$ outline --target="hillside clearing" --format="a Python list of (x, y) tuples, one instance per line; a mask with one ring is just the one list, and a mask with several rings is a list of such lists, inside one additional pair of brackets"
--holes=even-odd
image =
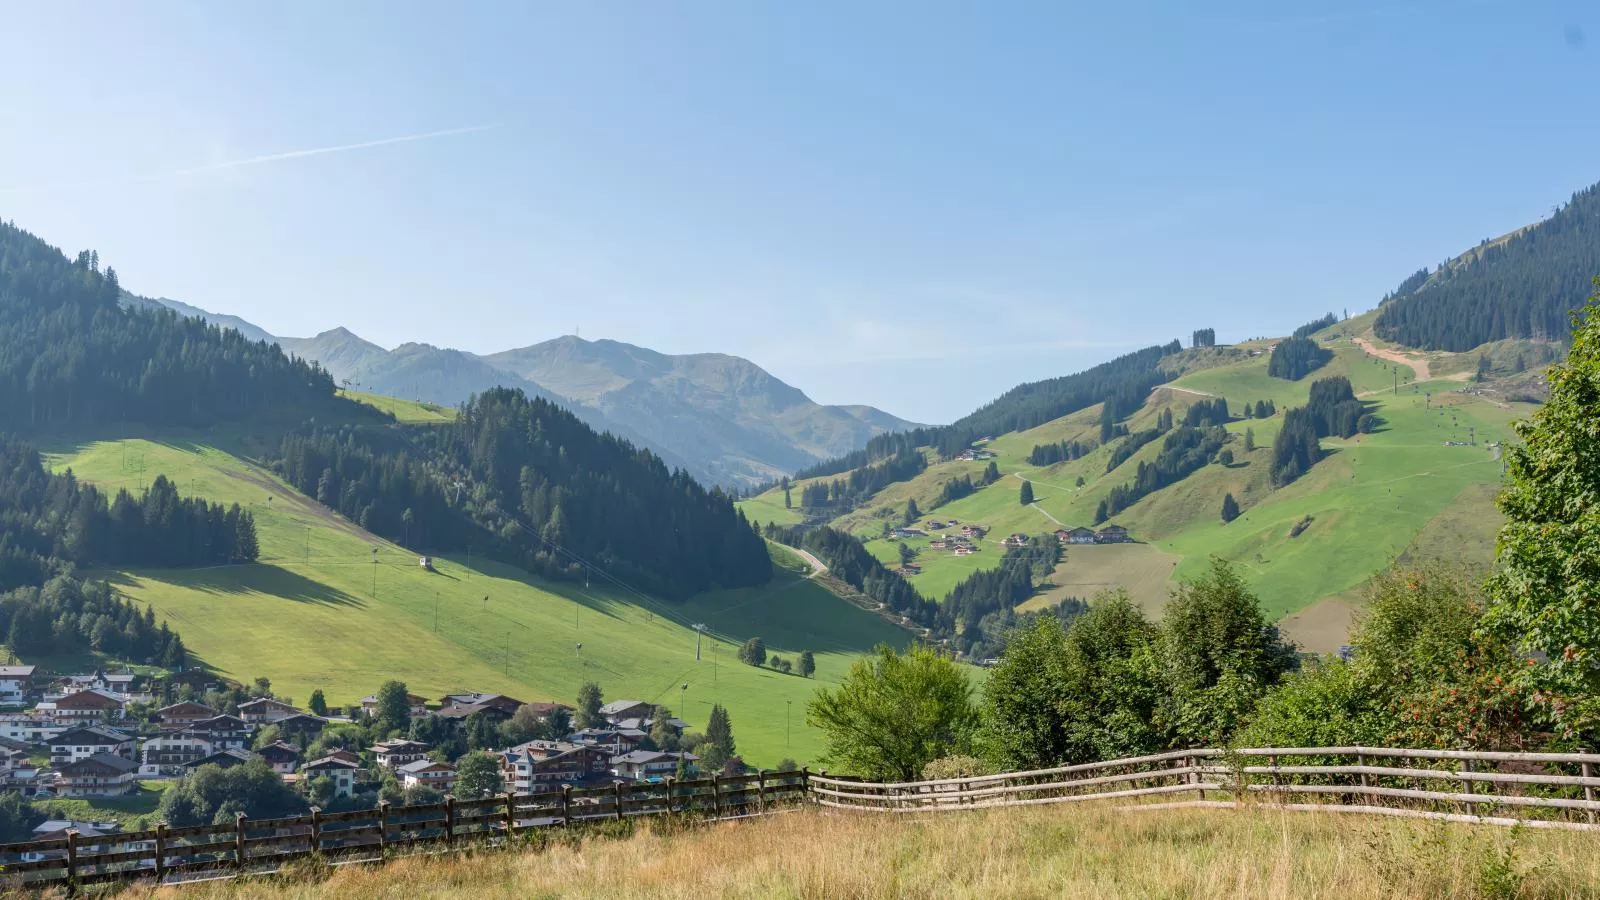
[[(231, 679), (271, 678), (275, 691), (302, 702), (319, 687), (333, 704), (353, 703), (390, 677), (404, 679), (412, 690), (434, 698), (451, 690), (498, 690), (526, 700), (572, 700), (584, 680), (599, 681), (609, 699), (634, 698), (668, 705), (696, 728), (704, 723), (714, 702), (728, 707), (741, 753), (754, 764), (773, 766), (784, 757), (812, 761), (820, 745), (793, 705), (803, 706), (818, 684), (838, 680), (858, 654), (880, 642), (905, 644), (907, 634), (803, 577), (807, 568), (793, 555), (768, 586), (703, 594), (682, 604), (666, 605), (604, 584), (558, 583), (536, 579), (517, 569), (461, 554), (437, 556), (433, 574), (418, 566), (416, 553), (381, 540), (292, 490), (262, 468), (205, 443), (132, 439), (61, 445), (48, 456), (51, 467), (110, 488), (137, 489), (162, 473), (184, 493), (249, 506), (256, 519), (262, 551), (259, 563), (208, 568), (104, 573), (124, 593), (171, 622), (195, 656)], [(736, 642), (757, 634), (771, 651), (791, 658), (806, 648), (816, 653), (815, 680), (738, 664)], [(700, 659), (695, 658), (697, 622), (723, 637), (702, 639)]]
[(628, 837), (576, 839), (554, 834), (542, 850), (400, 860), (383, 867), (344, 867), (330, 875), (133, 891), (133, 896), (185, 898), (435, 898), (1007, 898), (1359, 898), (1600, 897), (1600, 856), (1595, 835), (1569, 832), (1518, 832), (1398, 819), (1359, 820), (1334, 815), (1282, 812), (1263, 805), (1239, 811), (1203, 809), (1123, 810), (1103, 805), (910, 816), (832, 813), (811, 809), (769, 818), (688, 828), (643, 824)]

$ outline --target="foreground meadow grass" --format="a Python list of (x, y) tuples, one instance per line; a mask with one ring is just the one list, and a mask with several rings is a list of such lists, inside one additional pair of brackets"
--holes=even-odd
[(1579, 833), (1527, 832), (1409, 820), (1283, 812), (1263, 806), (1247, 810), (1119, 811), (1107, 805), (899, 817), (811, 809), (761, 820), (667, 829), (642, 823), (630, 836), (556, 840), (544, 849), (398, 861), (382, 867), (344, 867), (332, 875), (130, 891), (123, 896), (231, 900), (235, 898), (705, 898), (1056, 898), (1281, 898), (1600, 897), (1600, 836)]

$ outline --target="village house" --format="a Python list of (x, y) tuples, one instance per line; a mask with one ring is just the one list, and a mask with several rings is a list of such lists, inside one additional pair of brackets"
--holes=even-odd
[(182, 733), (193, 735), (204, 739), (212, 745), (213, 752), (228, 749), (242, 749), (248, 746), (252, 729), (240, 718), (230, 715), (221, 715), (191, 723)]
[(299, 749), (282, 741), (278, 741), (258, 749), (255, 754), (268, 763), (275, 772), (281, 775), (294, 773), (298, 767), (301, 757)]
[(334, 787), (334, 796), (338, 798), (351, 796), (354, 792), (357, 775), (361, 769), (358, 762), (342, 758), (335, 754), (331, 754), (304, 764), (298, 773), (302, 786), (314, 778), (325, 777), (332, 780)]
[(1125, 543), (1131, 540), (1127, 529), (1118, 525), (1108, 525), (1096, 534), (1096, 543)]
[(119, 755), (129, 760), (134, 760), (136, 743), (133, 737), (115, 730), (99, 726), (83, 726), (67, 729), (45, 742), (49, 747), (52, 766), (85, 759), (99, 754)]
[(1021, 533), (1013, 533), (1002, 541), (1003, 545), (1009, 548), (1026, 546), (1028, 540), (1028, 535)]
[(31, 744), (40, 744), (66, 729), (62, 726), (34, 711), (22, 713), (8, 713), (0, 714), (0, 737)]
[(535, 793), (561, 783), (577, 783), (589, 778), (606, 775), (611, 754), (599, 748), (562, 741), (534, 740), (500, 752), (503, 780), (508, 790), (517, 793)]
[(956, 547), (953, 552), (955, 556), (968, 556), (977, 551), (972, 545), (962, 545)]
[(68, 693), (55, 700), (41, 702), (36, 708), (38, 712), (48, 716), (58, 724), (66, 726), (88, 722), (99, 722), (107, 719), (118, 720), (125, 715), (125, 701), (103, 690), (91, 688)]
[(210, 707), (200, 703), (189, 701), (185, 701), (160, 708), (156, 713), (160, 729), (168, 731), (174, 731), (182, 729), (198, 721), (215, 717), (218, 713)]
[(397, 772), (404, 788), (421, 787), (428, 787), (447, 794), (454, 785), (457, 773), (455, 768), (449, 764), (421, 758), (400, 766)]
[(938, 520), (931, 520), (926, 523), (926, 527), (930, 530), (942, 530), (947, 527), (945, 522)]
[[(418, 717), (428, 714), (428, 699), (412, 693), (407, 693), (407, 702), (409, 706), (409, 714), (413, 717)], [(378, 708), (378, 699), (376, 694), (361, 698), (360, 703), (362, 712), (368, 715), (376, 715)]]
[(257, 698), (238, 705), (239, 718), (249, 724), (258, 726), (275, 723), (290, 717), (302, 714), (300, 710), (289, 704), (274, 698)]
[(33, 677), (36, 667), (31, 665), (9, 665), (0, 667), (0, 704), (15, 704), (25, 702), (33, 691)]
[(895, 528), (891, 532), (892, 536), (899, 539), (906, 539), (924, 537), (928, 534), (920, 529), (908, 527)]
[(426, 743), (400, 738), (375, 743), (371, 748), (378, 766), (396, 770), (405, 765), (424, 758), (430, 748)]
[(922, 570), (921, 565), (910, 564), (906, 564), (895, 570), (896, 574), (904, 578), (914, 577), (921, 574)]
[(592, 728), (573, 732), (566, 739), (573, 743), (602, 749), (613, 755), (623, 754), (638, 748), (648, 736), (646, 731), (635, 728), (612, 728), (606, 729)]
[(256, 757), (251, 752), (241, 749), (229, 749), (218, 751), (193, 761), (183, 767), (188, 774), (203, 766), (212, 765), (222, 768), (230, 768), (247, 763)]
[(139, 766), (132, 759), (111, 753), (100, 753), (57, 767), (56, 793), (60, 796), (70, 798), (111, 797), (136, 792), (139, 788), (137, 777)]
[(524, 702), (502, 694), (475, 694), (453, 695), (445, 697), (445, 705), (435, 713), (438, 717), (455, 722), (462, 722), (474, 714), (480, 714), (497, 723), (509, 720)]
[[(29, 840), (35, 842), (65, 840), (70, 829), (78, 834), (78, 853), (98, 853), (101, 847), (96, 841), (114, 838), (122, 833), (122, 826), (115, 821), (99, 822), (51, 819), (41, 823), (33, 829)], [(19, 854), (19, 862), (30, 863), (64, 859), (66, 855), (64, 848), (43, 850), (26, 850)], [(126, 845), (129, 850), (149, 850), (148, 842), (134, 842)], [(117, 849), (123, 849), (123, 842), (119, 841)]]
[(609, 723), (615, 725), (622, 720), (630, 718), (646, 718), (653, 712), (653, 705), (641, 700), (625, 699), (611, 702), (600, 707), (599, 714)]
[(934, 539), (929, 542), (928, 547), (934, 550), (943, 550), (949, 548), (949, 540), (944, 537), (940, 537)]
[(312, 738), (321, 733), (328, 723), (328, 719), (306, 713), (298, 713), (273, 723), (281, 736), (285, 737), (302, 735)]
[(0, 738), (0, 773), (9, 773), (20, 767), (28, 766), (31, 748), (25, 743), (4, 738)]
[(182, 732), (172, 732), (145, 740), (141, 748), (142, 770), (144, 774), (155, 776), (175, 775), (182, 768), (214, 752), (212, 745), (208, 740), (190, 733)]
[(636, 750), (626, 754), (614, 756), (608, 761), (613, 775), (638, 780), (651, 780), (672, 777), (676, 772), (681, 758), (686, 767), (691, 767), (698, 762), (699, 757), (690, 752), (669, 752)]
[(1096, 542), (1096, 534), (1092, 529), (1081, 527), (1075, 527), (1070, 529), (1058, 530), (1055, 534), (1061, 543), (1076, 545), (1092, 544)]

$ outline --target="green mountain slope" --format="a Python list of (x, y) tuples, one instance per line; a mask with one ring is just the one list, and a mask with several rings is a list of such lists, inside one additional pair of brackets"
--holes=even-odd
[(1547, 219), (1482, 244), (1431, 271), (1422, 270), (1407, 278), (1382, 304), (1374, 326), (1379, 337), (1413, 347), (1461, 352), (1489, 342), (1513, 338), (1564, 342), (1570, 333), (1569, 311), (1581, 305), (1592, 291), (1591, 279), (1600, 269), (1600, 184), (1580, 191)]
[[(1409, 365), (1373, 356), (1334, 327), (1321, 335), (1334, 360), (1310, 376), (1293, 382), (1266, 375), (1269, 342), (1245, 345), (1151, 391), (1143, 405), (1124, 420), (1131, 431), (1152, 427), (1163, 410), (1181, 416), (1195, 402), (1223, 396), (1232, 410), (1270, 399), (1280, 412), (1269, 419), (1237, 418), (1230, 422), (1232, 466), (1213, 462), (1180, 481), (1150, 493), (1111, 520), (1130, 529), (1138, 545), (1071, 546), (1042, 593), (1024, 608), (1069, 596), (1087, 597), (1107, 587), (1124, 587), (1151, 610), (1159, 610), (1175, 579), (1200, 572), (1212, 554), (1232, 561), (1292, 635), (1310, 649), (1331, 650), (1344, 642), (1352, 603), (1361, 585), (1399, 556), (1445, 558), (1458, 567), (1486, 566), (1493, 552), (1481, 523), (1499, 520), (1491, 502), (1501, 467), (1488, 444), (1511, 439), (1509, 423), (1534, 407), (1489, 396), (1477, 386), (1448, 378), (1418, 384)], [(960, 500), (933, 509), (941, 485), (953, 477), (976, 477), (987, 461), (938, 460), (910, 481), (892, 485), (833, 522), (865, 539), (871, 552), (887, 564), (898, 564), (900, 542), (915, 550), (920, 571), (910, 581), (925, 596), (939, 600), (968, 574), (998, 566), (1005, 535), (1093, 525), (1097, 504), (1115, 486), (1130, 482), (1141, 463), (1153, 463), (1163, 442), (1148, 443), (1109, 473), (1105, 469), (1118, 439), (1075, 460), (1037, 468), (1026, 461), (1036, 444), (1098, 440), (1101, 409), (1097, 406), (986, 443), (1004, 478)], [(1343, 375), (1385, 424), (1377, 433), (1321, 442), (1330, 454), (1298, 481), (1274, 491), (1269, 476), (1275, 434), (1287, 408), (1305, 403), (1314, 380)], [(985, 525), (993, 529), (974, 554), (962, 556), (928, 547), (934, 535), (897, 540), (882, 538), (885, 524), (899, 525), (907, 500), (916, 500), (923, 518)], [(781, 492), (770, 492), (743, 504), (750, 517), (782, 510)], [(1222, 498), (1231, 493), (1244, 513), (1228, 525), (1220, 520)], [(1036, 502), (1021, 506), (1018, 493), (1023, 480), (1031, 482)], [(1244, 450), (1246, 430), (1251, 432), (1256, 449)], [(1311, 521), (1297, 537), (1290, 533), (1309, 516)], [(1435, 364), (1453, 361), (1433, 354)]]
[[(181, 570), (138, 570), (107, 574), (118, 589), (172, 623), (195, 656), (229, 677), (246, 680), (265, 674), (279, 691), (302, 701), (318, 687), (335, 703), (357, 700), (388, 678), (403, 678), (412, 690), (431, 696), (462, 689), (501, 691), (526, 699), (571, 699), (584, 680), (599, 681), (610, 698), (632, 697), (669, 704), (696, 728), (703, 725), (713, 701), (729, 708), (741, 750), (751, 761), (773, 766), (783, 756), (813, 760), (819, 746), (797, 709), (784, 724), (794, 702), (803, 704), (819, 682), (838, 680), (856, 655), (879, 642), (904, 643), (907, 633), (843, 601), (792, 569), (782, 569), (767, 586), (703, 594), (670, 606), (618, 589), (541, 581), (517, 570), (459, 553), (438, 559), (436, 574), (421, 569), (414, 553), (375, 537), (293, 490), (242, 453), (243, 437), (173, 433), (154, 438), (127, 438), (57, 444), (49, 455), (52, 467), (105, 487), (134, 489), (163, 473), (189, 493), (250, 508), (260, 533), (261, 559), (257, 564)], [(808, 648), (817, 654), (818, 674), (813, 681), (737, 663), (736, 641), (760, 634), (772, 650), (788, 657)], [(697, 662), (695, 623), (710, 629)], [(687, 707), (678, 709), (681, 685)]]

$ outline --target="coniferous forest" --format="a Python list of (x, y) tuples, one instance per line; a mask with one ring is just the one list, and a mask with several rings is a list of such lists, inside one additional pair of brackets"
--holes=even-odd
[(1292, 381), (1297, 380), (1325, 365), (1334, 357), (1333, 352), (1307, 337), (1293, 337), (1276, 344), (1268, 363), (1268, 375)]
[(34, 432), (80, 425), (132, 422), (196, 426), (252, 419), (271, 409), (290, 408), (303, 416), (331, 413), (376, 416), (375, 412), (337, 397), (332, 377), (318, 366), (286, 356), (276, 345), (249, 341), (240, 335), (168, 311), (123, 308), (123, 295), (113, 268), (101, 268), (96, 254), (86, 251), (70, 260), (54, 247), (9, 223), (0, 224), (0, 419), (11, 432)]
[(359, 426), (309, 427), (285, 437), (273, 465), (288, 482), (382, 536), (422, 551), (475, 551), (549, 577), (583, 579), (603, 570), (641, 590), (676, 599), (710, 588), (757, 585), (771, 579), (771, 564), (764, 542), (722, 491), (705, 489), (683, 471), (671, 471), (652, 453), (609, 434), (598, 434), (566, 410), (512, 389), (494, 389), (472, 399), (450, 425), (409, 432)]
[(1600, 184), (1574, 194), (1569, 202), (1547, 219), (1499, 241), (1485, 244), (1432, 272), (1415, 272), (1383, 301), (1373, 327), (1379, 337), (1413, 347), (1461, 352), (1491, 341), (1514, 338), (1560, 341), (1570, 337), (1570, 311), (1581, 306), (1592, 290), (1591, 278), (1600, 270)]

